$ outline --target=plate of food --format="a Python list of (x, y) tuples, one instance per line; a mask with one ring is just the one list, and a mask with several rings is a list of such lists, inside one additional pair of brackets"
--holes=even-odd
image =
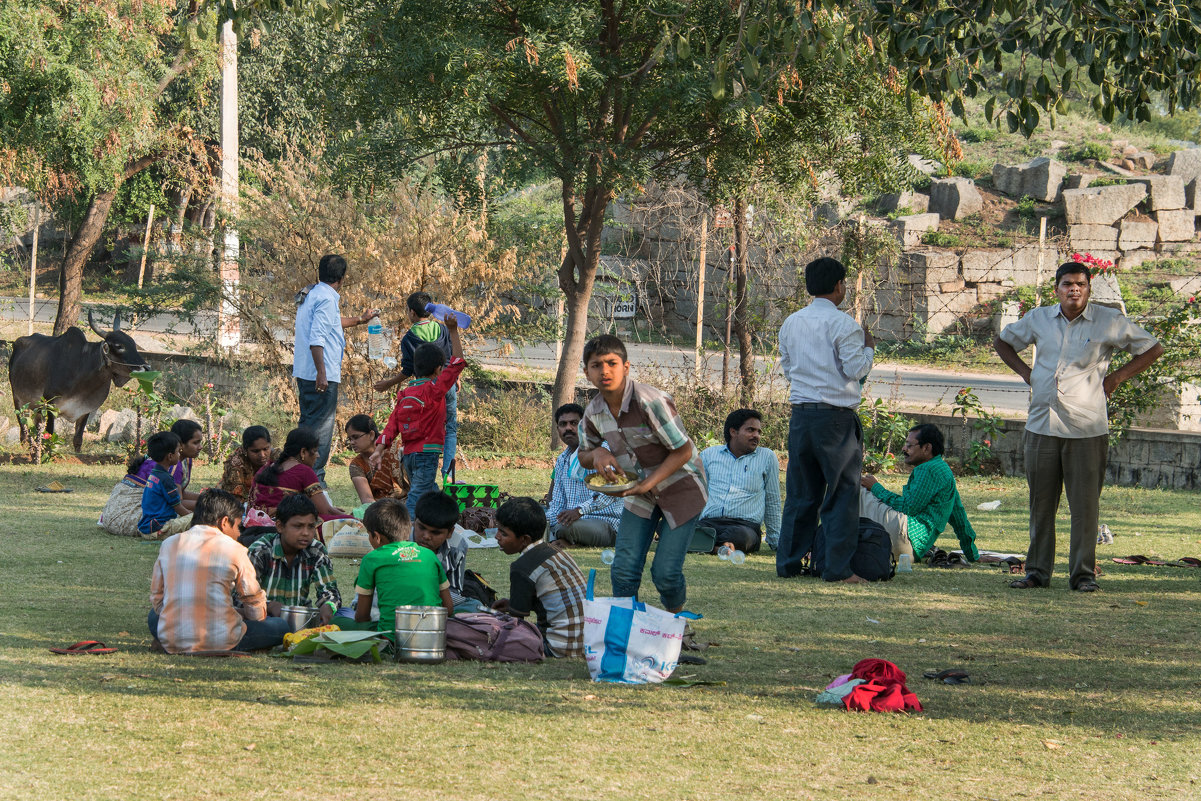
[(600, 473), (594, 473), (588, 476), (585, 480), (586, 485), (594, 491), (610, 495), (619, 495), (623, 492), (637, 485), (639, 478), (636, 474), (628, 471), (621, 477), (610, 480)]

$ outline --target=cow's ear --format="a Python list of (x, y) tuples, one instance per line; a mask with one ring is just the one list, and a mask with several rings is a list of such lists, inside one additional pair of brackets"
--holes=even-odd
[(106, 355), (110, 352), (110, 347), (107, 341), (101, 341), (102, 348), (102, 352)]

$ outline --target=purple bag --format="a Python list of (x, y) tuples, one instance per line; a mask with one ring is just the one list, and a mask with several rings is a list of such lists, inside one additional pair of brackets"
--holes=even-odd
[(544, 658), (543, 638), (538, 628), (530, 622), (504, 614), (498, 615), (486, 613), (468, 613), (452, 616), (446, 622), (446, 659), (455, 659), (506, 662), (537, 662)]

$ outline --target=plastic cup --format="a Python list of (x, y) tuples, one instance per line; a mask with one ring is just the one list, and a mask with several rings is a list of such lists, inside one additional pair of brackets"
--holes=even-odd
[(912, 555), (907, 553), (899, 555), (897, 567), (897, 572), (912, 572), (913, 568)]
[(724, 543), (719, 548), (717, 554), (719, 558), (724, 561), (730, 561), (735, 550), (734, 549), (731, 543)]
[(612, 565), (615, 560), (615, 550), (611, 548), (602, 549), (600, 556), (602, 563), (606, 565)]
[(729, 556), (728, 558), (732, 565), (740, 565), (744, 563), (746, 559), (746, 554), (740, 550), (734, 550)]

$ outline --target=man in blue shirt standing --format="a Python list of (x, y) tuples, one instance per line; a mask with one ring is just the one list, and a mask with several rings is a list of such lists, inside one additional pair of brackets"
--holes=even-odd
[(738, 409), (725, 419), (724, 430), (725, 445), (714, 445), (702, 451), (701, 457), (708, 480), (709, 500), (696, 526), (714, 529), (716, 544), (730, 543), (737, 549), (749, 554), (759, 550), (765, 527), (767, 544), (774, 550), (779, 540), (781, 518), (780, 469), (778, 457), (771, 449), (759, 447), (762, 431), (762, 416), (753, 409)]
[(356, 317), (343, 317), (340, 313), (340, 291), (348, 266), (342, 256), (329, 254), (322, 257), (319, 264), (319, 283), (311, 286), (298, 297), (299, 306), (296, 317), (293, 375), (297, 383), (300, 411), (298, 427), (309, 428), (317, 434), (319, 442), (319, 455), (313, 469), (323, 481), (333, 433), (345, 340), (344, 329), (365, 323), (376, 314), (376, 310), (370, 310)]

